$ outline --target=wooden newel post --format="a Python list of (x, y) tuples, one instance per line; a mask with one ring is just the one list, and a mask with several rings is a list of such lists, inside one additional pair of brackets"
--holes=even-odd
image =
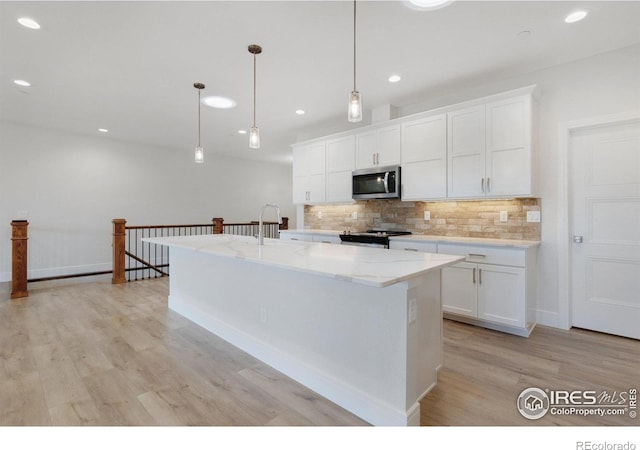
[(289, 218), (287, 217), (283, 217), (281, 218), (282, 222), (279, 226), (279, 230), (288, 230), (288, 224)]
[(223, 234), (223, 218), (214, 218), (212, 219), (213, 225), (213, 234)]
[(12, 289), (10, 295), (11, 299), (26, 297), (28, 296), (27, 279), (27, 256), (28, 222), (25, 220), (15, 220), (11, 222), (12, 230)]
[(117, 284), (126, 283), (125, 270), (125, 265), (126, 233), (126, 219), (112, 219), (113, 227), (113, 264), (112, 283)]

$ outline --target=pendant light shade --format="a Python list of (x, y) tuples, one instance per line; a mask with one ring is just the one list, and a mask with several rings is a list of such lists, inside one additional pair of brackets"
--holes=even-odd
[(262, 53), (262, 48), (258, 45), (249, 45), (248, 50), (253, 56), (253, 124), (250, 129), (249, 138), (249, 147), (255, 149), (260, 148), (260, 136), (259, 129), (256, 125), (256, 55)]
[(201, 118), (200, 120), (201, 103), (200, 98), (201, 90), (205, 88), (205, 85), (201, 83), (194, 83), (194, 88), (198, 89), (198, 143), (195, 149), (194, 162), (199, 164), (204, 162), (204, 150), (201, 145), (200, 138), (200, 134)]
[(361, 96), (356, 87), (356, 0), (354, 0), (353, 5), (353, 90), (349, 96), (348, 111), (348, 122), (360, 122), (362, 119), (362, 103)]
[(360, 122), (362, 119), (362, 109), (361, 96), (359, 92), (354, 90), (350, 94), (349, 98), (348, 121), (351, 122)]

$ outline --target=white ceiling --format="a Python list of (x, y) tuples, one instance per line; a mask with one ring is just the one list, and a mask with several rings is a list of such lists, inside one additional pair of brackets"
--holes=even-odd
[[(54, 2), (0, 2), (0, 120), (173, 148), (191, 158), (197, 139), (197, 92), (192, 83), (201, 82), (207, 86), (202, 95), (225, 95), (237, 100), (237, 106), (229, 111), (202, 107), (202, 142), (207, 155), (219, 154), (273, 161), (287, 161), (297, 136), (314, 127), (344, 121), (344, 130), (352, 127), (346, 120), (347, 97), (352, 87), (352, 45), (353, 3), (344, 1)], [(367, 118), (372, 107), (388, 104), (404, 106), (421, 101), (436, 92), (520, 74), (640, 43), (640, 1), (545, 1), (455, 2), (446, 8), (428, 12), (411, 10), (399, 1), (359, 1), (358, 6), (358, 89), (362, 94)], [(257, 124), (261, 130), (262, 146), (259, 150), (248, 149), (248, 135), (238, 135), (237, 130), (251, 127), (253, 58), (246, 49), (249, 44), (260, 44), (264, 50), (257, 60)], [(563, 23), (564, 16), (578, 7), (591, 10), (585, 21), (570, 25)], [(18, 17), (28, 16), (41, 23), (41, 30), (30, 30), (17, 24)], [(13, 85), (14, 78), (31, 81), (29, 89)], [(400, 82), (392, 85), (386, 80), (393, 72), (403, 76)], [(101, 126), (110, 130), (106, 136), (96, 132)], [(526, 39), (517, 35), (523, 30), (532, 32)], [(300, 107), (308, 113), (302, 117), (294, 113)]]

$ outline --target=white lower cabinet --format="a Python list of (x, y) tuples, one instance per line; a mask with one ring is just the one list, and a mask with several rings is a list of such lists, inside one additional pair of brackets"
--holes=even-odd
[(313, 231), (291, 231), (285, 230), (280, 232), (280, 239), (282, 240), (297, 241), (314, 242), (336, 244), (341, 244), (341, 240), (337, 232), (333, 233), (324, 232), (320, 230), (315, 232)]
[(536, 258), (537, 248), (503, 247), (490, 247), (449, 244), (439, 244), (438, 253), (466, 256), (466, 261), (442, 269), (442, 300), (445, 317), (460, 320), (494, 329), (528, 337), (535, 324), (536, 286)]
[(441, 276), (441, 291), (443, 314), (447, 318), (518, 335), (528, 337), (536, 322), (537, 284), (536, 266), (537, 247), (518, 247), (464, 244), (445, 242), (426, 242), (396, 239), (391, 239), (390, 249), (408, 250), (465, 256), (467, 260), (442, 269)]

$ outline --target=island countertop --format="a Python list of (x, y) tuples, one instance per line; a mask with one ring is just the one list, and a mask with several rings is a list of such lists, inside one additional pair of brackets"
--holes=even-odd
[(381, 288), (393, 285), (464, 260), (464, 257), (442, 254), (409, 252), (354, 246), (326, 245), (320, 243), (281, 241), (277, 239), (265, 239), (263, 246), (259, 247), (255, 238), (251, 237), (221, 234), (223, 235), (209, 235), (148, 238), (143, 239), (144, 242), (185, 249), (218, 256), (240, 259), (275, 267), (348, 281), (359, 284)]

